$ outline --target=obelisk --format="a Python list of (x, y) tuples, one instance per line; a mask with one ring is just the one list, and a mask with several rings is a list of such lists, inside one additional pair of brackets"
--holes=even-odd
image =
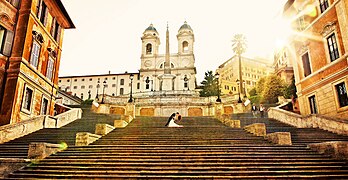
[(166, 50), (164, 66), (164, 74), (159, 77), (162, 81), (161, 86), (162, 84), (161, 90), (165, 91), (174, 90), (174, 81), (175, 75), (171, 74), (171, 65), (170, 58), (169, 41), (169, 28), (167, 23), (166, 40)]

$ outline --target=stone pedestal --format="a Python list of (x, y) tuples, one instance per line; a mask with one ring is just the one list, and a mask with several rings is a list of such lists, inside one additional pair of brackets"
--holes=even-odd
[(337, 159), (344, 160), (348, 160), (348, 142), (336, 141), (330, 141), (332, 142), (316, 143), (310, 144), (307, 146), (311, 148), (311, 149), (316, 151), (322, 154), (331, 156)]
[(266, 136), (266, 127), (264, 123), (255, 123), (244, 127), (244, 130), (257, 136)]
[(221, 116), (224, 114), (224, 110), (223, 105), (222, 103), (215, 103), (214, 108), (215, 106), (215, 113), (214, 113), (216, 118), (220, 119), (224, 117)]
[(51, 155), (63, 150), (67, 148), (67, 146), (65, 145), (58, 144), (44, 143), (38, 142), (34, 142), (29, 144), (28, 157), (30, 159), (43, 159)]
[(164, 74), (158, 77), (162, 80), (162, 91), (172, 91), (173, 89), (173, 80), (175, 77), (175, 75), (169, 74)]
[(76, 134), (76, 138), (75, 145), (78, 146), (86, 146), (92, 143), (100, 138), (101, 136), (99, 135), (86, 132), (80, 132)]
[(277, 132), (273, 133), (267, 134), (266, 139), (271, 142), (275, 144), (282, 145), (292, 145), (291, 135), (290, 132)]
[(126, 106), (126, 113), (124, 114), (131, 116), (133, 120), (134, 117), (135, 119), (135, 113), (136, 109), (135, 108), (135, 104), (133, 103), (128, 103)]
[(108, 124), (96, 124), (95, 134), (103, 136), (107, 134), (115, 129), (116, 128)]
[(127, 126), (129, 124), (124, 120), (114, 120), (114, 127), (117, 128), (123, 128)]

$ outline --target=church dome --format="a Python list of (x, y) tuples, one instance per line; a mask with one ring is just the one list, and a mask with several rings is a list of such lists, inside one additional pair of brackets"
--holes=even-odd
[(152, 23), (151, 23), (149, 27), (145, 29), (145, 33), (147, 31), (153, 31), (157, 32), (156, 28), (154, 27)]
[(179, 32), (183, 30), (186, 30), (193, 31), (191, 27), (190, 28), (190, 24), (189, 26), (186, 21), (185, 21), (183, 25), (179, 28)]

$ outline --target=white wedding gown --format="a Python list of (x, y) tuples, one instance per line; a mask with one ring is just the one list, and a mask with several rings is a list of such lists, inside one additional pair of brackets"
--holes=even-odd
[(168, 126), (169, 127), (184, 127), (181, 125), (176, 124), (174, 118), (172, 118), (169, 123)]

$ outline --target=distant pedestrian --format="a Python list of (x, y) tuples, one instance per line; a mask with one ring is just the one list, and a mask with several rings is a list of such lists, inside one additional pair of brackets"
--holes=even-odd
[(258, 110), (256, 105), (254, 103), (251, 108), (252, 113), (254, 118), (256, 118), (257, 113), (257, 109)]
[(262, 119), (264, 117), (265, 107), (264, 108), (263, 104), (260, 104), (260, 105), (259, 109), (260, 113)]

